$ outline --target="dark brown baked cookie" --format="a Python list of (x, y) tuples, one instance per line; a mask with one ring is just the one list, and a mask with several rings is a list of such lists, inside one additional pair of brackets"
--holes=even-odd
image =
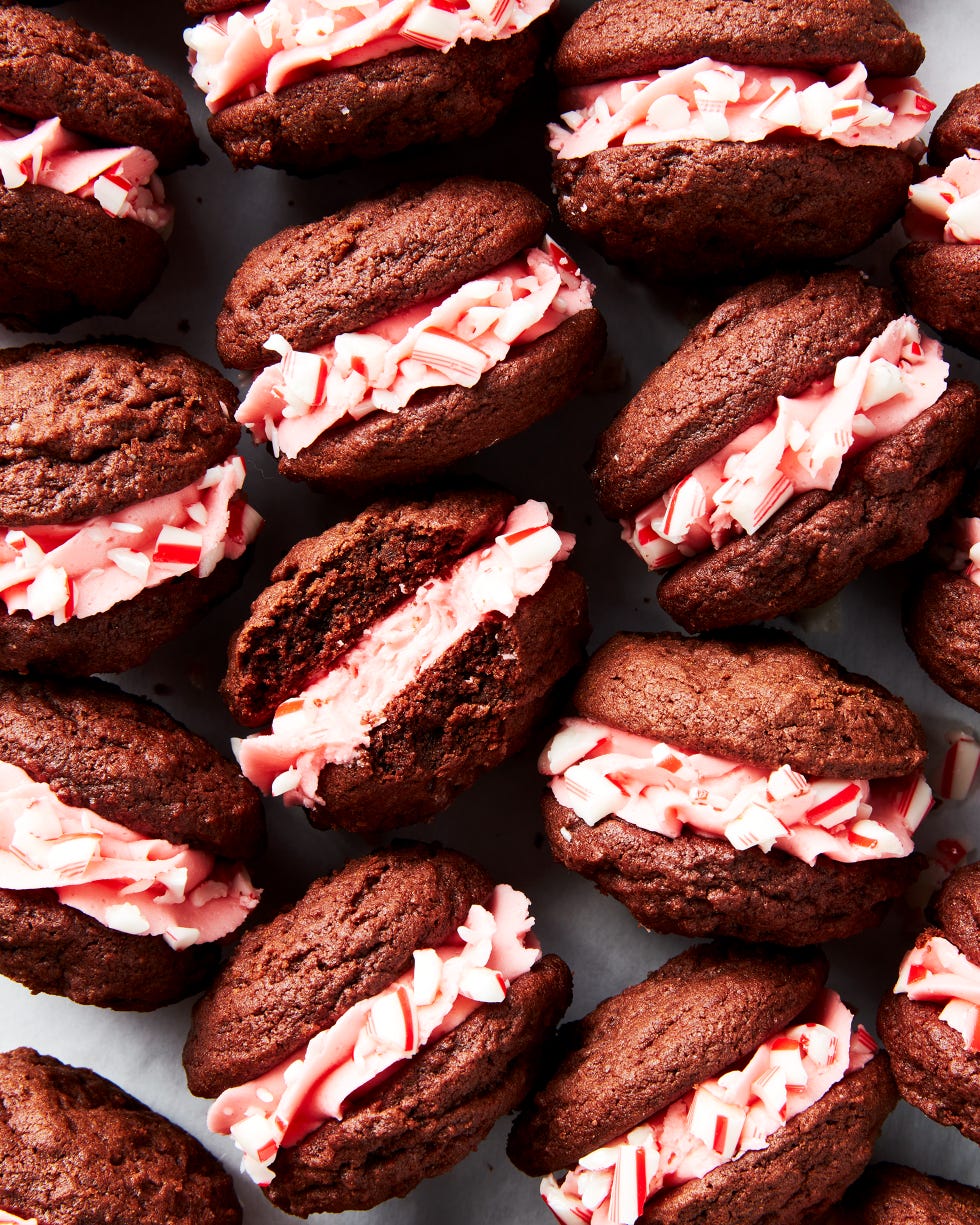
[(9, 1212), (44, 1223), (98, 1221), (107, 1225), (239, 1225), (243, 1217), (229, 1176), (196, 1139), (92, 1071), (63, 1065), (57, 1060), (23, 1047), (0, 1055), (0, 1202)]
[[(980, 1144), (980, 1053), (968, 1049), (961, 1034), (939, 1017), (944, 1003), (916, 1000), (905, 994), (885, 995), (878, 1012), (878, 1029), (888, 1051), (901, 1096), (938, 1123), (957, 1127), (968, 1138)], [(975, 965), (980, 954), (980, 862), (960, 867), (947, 880), (930, 906), (930, 916), (937, 926), (924, 929), (915, 945), (922, 948), (932, 937), (944, 937)]]
[[(0, 9), (0, 111), (29, 123), (59, 116), (66, 129), (104, 146), (149, 148), (165, 173), (200, 159), (199, 148), (177, 84), (136, 57), (113, 50), (103, 38), (71, 20), (63, 20), (31, 7), (13, 4)], [(154, 287), (167, 261), (162, 235), (140, 221), (111, 217), (97, 202), (34, 185), (11, 189), (0, 187), (0, 322), (19, 330), (53, 330), (91, 313), (125, 315)]]
[[(314, 825), (363, 831), (391, 828), (432, 816), (484, 772), (524, 746), (548, 708), (551, 689), (578, 661), (587, 631), (584, 585), (578, 575), (558, 562), (540, 591), (521, 599), (513, 616), (485, 618), (390, 701), (370, 734), (370, 742), (346, 764), (325, 764), (320, 773), (315, 806), (307, 812)], [(255, 600), (250, 618), (233, 637), (222, 692), (234, 716), (252, 727), (267, 721), (279, 705), (333, 667), (368, 628), (431, 579), (444, 575), (455, 562), (494, 540), (515, 500), (509, 495), (488, 490), (448, 492), (415, 502), (376, 502), (351, 522), (338, 524), (319, 537), (299, 542), (273, 572), (271, 585)]]
[[(23, 681), (0, 681), (0, 759), (25, 771), (34, 781), (47, 784), (63, 804), (86, 808), (141, 835), (204, 851), (226, 861), (253, 857), (264, 842), (264, 822), (259, 794), (228, 761), (160, 709), (99, 682)], [(55, 891), (0, 889), (0, 971), (35, 991), (66, 995), (77, 1002), (116, 1008), (146, 1010), (174, 1002), (201, 988), (217, 964), (218, 950), (215, 944), (198, 944), (177, 952), (160, 937), (131, 935), (110, 928), (59, 901)]]
[[(234, 387), (211, 368), (177, 348), (131, 340), (6, 349), (0, 357), (0, 529), (77, 524), (185, 488), (233, 454), (241, 431), (231, 416), (238, 401)], [(70, 617), (60, 626), (49, 616), (33, 619), (27, 609), (0, 616), (0, 661), (7, 672), (77, 675), (125, 670), (143, 663), (154, 649), (188, 627), (211, 604), (235, 589), (245, 561), (226, 557), (206, 578), (190, 571), (91, 617)]]
[[(886, 231), (901, 213), (920, 149), (848, 146), (778, 130), (759, 142), (683, 139), (647, 144), (617, 144), (577, 157), (553, 157), (553, 179), (563, 222), (614, 261), (636, 263), (645, 275), (658, 279), (731, 277), (803, 261), (832, 260), (858, 250)], [(645, 0), (599, 0), (577, 18), (558, 49), (554, 66), (563, 86), (579, 86), (653, 75), (707, 57), (732, 65), (811, 70), (819, 74), (861, 60), (872, 77), (909, 77), (925, 55), (920, 41), (885, 0), (800, 4), (781, 2), (750, 6), (735, 0), (676, 0), (655, 4)], [(576, 99), (570, 96), (562, 110), (575, 109)]]
[[(432, 304), (543, 242), (549, 212), (543, 203), (517, 184), (468, 177), (449, 180), (430, 189), (402, 188), (388, 197), (358, 204), (314, 224), (289, 228), (254, 249), (231, 281), (217, 324), (217, 347), (224, 363), (253, 371), (278, 359), (264, 343), (276, 333), (304, 353), (421, 303)], [(604, 323), (596, 310), (585, 308), (528, 344), (516, 345), (472, 387), (454, 385), (418, 390), (398, 412), (375, 411), (355, 420), (344, 416), (293, 456), (279, 455), (279, 470), (292, 479), (354, 495), (386, 486), (417, 482), (498, 441), (512, 436), (556, 410), (579, 390), (586, 374), (600, 358), (605, 339)]]
[(964, 155), (971, 148), (980, 148), (980, 84), (958, 91), (936, 123), (929, 144), (929, 163), (937, 167), (944, 167), (957, 157)]
[[(676, 353), (652, 375), (599, 441), (592, 476), (601, 507), (609, 517), (633, 516), (688, 472), (773, 411), (776, 395), (796, 396), (816, 380), (829, 376), (840, 358), (857, 354), (896, 317), (890, 297), (850, 270), (812, 277), (774, 277), (733, 296), (693, 330)], [(833, 490), (813, 490), (795, 496), (753, 535), (743, 535), (684, 562), (661, 582), (657, 598), (673, 618), (691, 632), (729, 627), (798, 610), (828, 600), (867, 567), (890, 565), (924, 547), (930, 522), (941, 515), (957, 494), (980, 427), (980, 402), (974, 385), (954, 380), (939, 400), (898, 432), (845, 461)]]
[(980, 1191), (973, 1187), (949, 1180), (927, 1175), (911, 1168), (891, 1163), (883, 1162), (872, 1165), (850, 1189), (833, 1211), (822, 1221), (820, 1225), (980, 1225)]
[[(489, 905), (494, 884), (478, 864), (456, 853), (417, 845), (381, 852), (352, 862), (330, 878), (316, 882), (294, 908), (246, 936), (212, 988), (196, 1007), (184, 1057), (189, 1087), (197, 1095), (213, 1095), (274, 1068), (358, 1002), (383, 990), (411, 966), (414, 950), (439, 946), (451, 938), (473, 904)], [(513, 981), (503, 1003), (482, 1006), (448, 1034), (427, 1044), (379, 1084), (345, 1104), (343, 1120), (329, 1119), (296, 1145), (282, 1148), (275, 1159), (275, 1180), (266, 1192), (274, 1203), (295, 1215), (371, 1207), (387, 1198), (406, 1194), (423, 1178), (444, 1172), (479, 1144), (497, 1118), (519, 1104), (532, 1083), (539, 1047), (569, 1004), (570, 974), (561, 959), (550, 955)]]
[[(618, 634), (598, 650), (574, 692), (572, 709), (576, 715), (685, 750), (775, 769), (784, 764), (806, 775), (840, 779), (904, 777), (917, 771), (926, 759), (922, 731), (906, 705), (869, 679), (851, 674), (788, 636), (748, 636), (736, 641), (686, 639), (678, 635)], [(676, 839), (645, 829), (612, 815), (590, 826), (548, 792), (543, 801), (545, 828), (554, 857), (624, 904), (645, 928), (691, 935), (722, 935), (798, 946), (848, 936), (880, 922), (890, 901), (902, 894), (922, 869), (921, 856), (843, 864), (820, 855), (812, 866), (780, 849), (735, 849), (726, 839), (704, 836), (686, 827)]]

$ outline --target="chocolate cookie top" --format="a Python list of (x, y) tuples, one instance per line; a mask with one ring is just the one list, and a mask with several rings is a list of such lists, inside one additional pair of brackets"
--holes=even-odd
[(980, 149), (980, 83), (957, 93), (937, 121), (930, 139), (928, 159), (935, 166), (944, 167), (955, 158), (964, 155), (969, 148)]
[(980, 1225), (980, 1191), (960, 1183), (927, 1175), (911, 1168), (883, 1161), (870, 1167), (821, 1225)]
[(92, 1071), (69, 1067), (26, 1047), (0, 1054), (0, 1204), (11, 1212), (46, 1223), (96, 1221), (106, 1225), (240, 1225), (242, 1214), (228, 1174), (194, 1138)]
[(449, 180), (433, 188), (404, 187), (382, 199), (358, 203), (319, 222), (288, 228), (253, 249), (229, 285), (217, 323), (217, 350), (226, 366), (253, 370), (278, 359), (263, 346), (272, 333), (280, 333), (296, 348), (307, 351), (343, 332), (360, 329), (409, 305), (444, 295), (486, 273), (542, 238), (548, 218), (547, 206), (517, 184), (466, 177)]
[(237, 405), (237, 391), (217, 371), (177, 348), (128, 340), (51, 346), (35, 345), (0, 352), (0, 524), (11, 526), (76, 522), (183, 488), (232, 454), (241, 432), (231, 415)]
[(554, 66), (561, 82), (586, 83), (683, 65), (706, 55), (736, 65), (774, 66), (822, 70), (859, 60), (866, 64), (870, 77), (913, 75), (925, 56), (922, 44), (885, 0), (771, 0), (763, 4), (729, 0), (600, 0), (579, 17), (560, 44)]
[(594, 1011), (559, 1034), (559, 1043), (575, 1044), (554, 1075), (519, 1116), (508, 1142), (508, 1155), (522, 1171), (537, 1176), (576, 1165), (579, 1158), (649, 1118), (703, 1079), (716, 1075), (738, 1062), (803, 1011), (823, 986), (828, 967), (821, 952), (811, 949), (794, 954), (765, 946), (729, 946), (719, 944), (693, 947), (652, 973), (646, 980), (601, 1003)]
[(338, 1019), (353, 1003), (380, 992), (411, 965), (414, 950), (442, 945), (465, 920), (471, 904), (487, 904), (494, 884), (476, 862), (454, 852), (418, 845), (384, 851), (352, 861), (332, 876), (314, 882), (294, 908), (246, 934), (210, 990), (196, 1006), (183, 1058), (190, 1091), (199, 1096), (216, 1096), (225, 1089), (266, 1073)]
[(206, 741), (188, 731), (158, 707), (100, 682), (29, 681), (3, 677), (0, 681), (0, 760), (19, 766), (36, 781), (47, 783), (64, 804), (90, 808), (101, 816), (150, 837), (192, 846), (229, 859), (248, 858), (258, 852), (264, 838), (263, 809), (258, 791)]
[(943, 930), (943, 934), (973, 963), (980, 966), (980, 863), (972, 863), (961, 867), (949, 876), (930, 905), (930, 915)]
[(609, 518), (620, 518), (638, 511), (752, 425), (773, 412), (777, 395), (798, 396), (815, 381), (830, 376), (841, 358), (861, 352), (896, 315), (890, 296), (853, 270), (841, 270), (813, 277), (777, 276), (758, 283), (727, 300), (693, 330), (667, 362), (652, 373), (636, 395), (600, 437), (594, 459), (593, 480), (601, 509)]
[(220, 689), (233, 715), (247, 726), (256, 726), (270, 719), (280, 701), (300, 691), (309, 678), (324, 671), (371, 624), (424, 583), (493, 537), (514, 505), (514, 498), (500, 490), (443, 492), (428, 499), (401, 503), (389, 500), (372, 504), (352, 521), (339, 523), (320, 536), (298, 542), (271, 574), (271, 584), (254, 601), (249, 618), (229, 644), (229, 668)]
[(900, 777), (919, 768), (925, 759), (924, 737), (917, 719), (904, 703), (870, 679), (847, 672), (833, 660), (810, 649), (789, 635), (758, 633), (729, 640), (685, 638), (678, 634), (618, 633), (595, 653), (573, 696), (574, 708), (583, 716), (688, 749), (767, 767), (786, 763), (807, 774), (844, 778)]
[(109, 145), (136, 145), (151, 150), (165, 173), (202, 158), (180, 90), (170, 78), (150, 68), (140, 57), (114, 51), (104, 38), (70, 19), (62, 20), (35, 8), (11, 4), (0, 9), (0, 109), (36, 120), (59, 116), (67, 129)]

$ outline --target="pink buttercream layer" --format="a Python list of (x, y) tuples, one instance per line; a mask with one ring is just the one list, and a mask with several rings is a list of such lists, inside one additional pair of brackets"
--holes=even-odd
[(348, 67), (398, 51), (426, 48), (446, 52), (459, 42), (488, 41), (512, 37), (550, 10), (554, 0), (380, 0), (360, 0), (354, 3), (341, 0), (270, 0), (266, 4), (247, 7), (237, 13), (213, 15), (184, 33), (195, 83), (206, 93), (206, 106), (213, 113), (237, 101), (265, 92), (273, 94), (295, 83), (336, 68)]
[(245, 466), (237, 455), (212, 468), (198, 481), (178, 491), (76, 524), (0, 529), (0, 595), (10, 613), (26, 609), (34, 619), (51, 616), (59, 626), (71, 617), (86, 618), (100, 613), (170, 579), (192, 572), (203, 578), (210, 574), (222, 559), (240, 557), (258, 533), (262, 518), (238, 495), (245, 478)]
[(923, 947), (913, 948), (903, 960), (894, 994), (906, 993), (913, 1000), (944, 1004), (939, 1017), (960, 1034), (967, 1051), (980, 1052), (980, 968), (963, 955), (951, 942), (943, 937), (931, 937)]
[(560, 159), (581, 157), (615, 146), (686, 140), (757, 142), (776, 132), (830, 140), (845, 146), (869, 145), (901, 147), (915, 140), (935, 107), (915, 78), (868, 80), (863, 63), (847, 64), (822, 77), (809, 72), (776, 68), (737, 67), (707, 58), (642, 79), (626, 79), (570, 89), (562, 95), (564, 125), (550, 124), (550, 147)]
[(159, 232), (168, 232), (172, 225), (173, 209), (165, 203), (163, 187), (155, 173), (158, 163), (153, 154), (140, 147), (115, 148), (95, 147), (91, 141), (65, 130), (58, 117), (38, 122), (33, 129), (14, 127), (8, 122), (0, 124), (0, 175), (6, 188), (15, 189), (31, 183), (85, 199), (93, 199), (111, 216), (136, 220)]
[(686, 828), (696, 834), (725, 839), (738, 851), (757, 846), (766, 853), (775, 847), (812, 865), (820, 855), (843, 863), (907, 856), (914, 849), (912, 836), (933, 803), (931, 791), (921, 774), (900, 780), (852, 781), (809, 779), (785, 764), (771, 771), (703, 754), (689, 753), (667, 744), (584, 719), (567, 719), (541, 755), (540, 770), (551, 777), (550, 787), (556, 799), (591, 826), (613, 816), (646, 830), (674, 839)]
[(424, 1047), (453, 1030), (483, 1003), (502, 1003), (511, 982), (534, 966), (542, 954), (530, 931), (534, 921), (529, 914), (529, 899), (506, 884), (495, 888), (489, 909), (473, 904), (454, 941), (438, 948), (417, 950), (413, 955), (414, 965), (384, 991), (355, 1003), (332, 1027), (317, 1034), (306, 1047), (262, 1077), (224, 1092), (211, 1107), (207, 1124), (213, 1132), (232, 1135), (243, 1154), (242, 1169), (261, 1185), (267, 1185), (275, 1176), (271, 1166), (280, 1147), (294, 1145), (328, 1119), (342, 1119), (345, 1104), (359, 1092), (380, 1082)]
[(260, 899), (243, 866), (217, 862), (212, 855), (159, 839), (149, 839), (90, 810), (65, 805), (46, 783), (34, 782), (26, 772), (11, 763), (0, 762), (0, 888), (15, 890), (55, 889), (61, 902), (88, 915), (108, 928), (134, 935), (162, 936), (175, 950), (223, 938), (236, 929)]
[(941, 175), (931, 177), (912, 185), (909, 190), (909, 204), (903, 222), (907, 234), (914, 240), (970, 244), (980, 244), (980, 151), (971, 149), (964, 155), (953, 160)]
[(592, 287), (559, 246), (546, 237), (544, 249), (533, 248), (480, 279), (468, 282), (447, 298), (410, 307), (359, 332), (341, 334), (331, 342), (310, 352), (295, 351), (283, 337), (275, 333), (264, 346), (280, 354), (281, 360), (258, 374), (235, 417), (249, 428), (258, 442), (270, 442), (276, 454), (293, 458), (331, 427), (359, 419), (378, 410), (397, 414), (418, 392), (432, 387), (474, 386), (483, 374), (505, 359), (512, 347), (527, 344), (558, 327), (566, 319), (591, 306)]
[(980, 587), (980, 517), (964, 517), (954, 521), (954, 532), (955, 550), (950, 569), (962, 571), (963, 576)]
[(680, 1099), (627, 1134), (582, 1158), (560, 1187), (552, 1174), (542, 1181), (541, 1192), (546, 1204), (564, 1225), (631, 1225), (641, 1216), (645, 1203), (662, 1189), (693, 1180), (749, 1151), (766, 1149), (769, 1137), (819, 1100), (846, 1075), (863, 1067), (875, 1053), (876, 1044), (861, 1026), (851, 1035), (853, 1016), (836, 994), (828, 989), (797, 1023), (761, 1044), (745, 1066), (697, 1084)]
[(551, 528), (551, 516), (545, 503), (529, 501), (513, 509), (493, 544), (468, 555), (441, 578), (431, 580), (385, 617), (371, 626), (331, 670), (277, 708), (270, 733), (232, 742), (244, 774), (265, 792), (283, 796), (286, 803), (316, 806), (319, 774), (327, 763), (350, 763), (368, 742), (387, 705), (453, 646), (490, 616), (512, 617), (520, 600), (542, 589), (554, 564), (569, 557), (575, 538)]
[(833, 488), (844, 460), (897, 433), (944, 394), (949, 368), (936, 341), (922, 338), (915, 319), (905, 316), (890, 323), (859, 355), (840, 359), (833, 376), (816, 382), (797, 398), (778, 396), (772, 415), (742, 433), (629, 520), (622, 520), (623, 538), (652, 570), (669, 567), (745, 533), (752, 535), (788, 501), (805, 490)]

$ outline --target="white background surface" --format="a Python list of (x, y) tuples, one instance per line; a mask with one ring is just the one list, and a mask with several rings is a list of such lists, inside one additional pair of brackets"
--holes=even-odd
[[(105, 34), (118, 49), (135, 51), (182, 83), (209, 163), (169, 177), (166, 190), (178, 209), (168, 271), (155, 294), (126, 321), (91, 321), (65, 331), (65, 338), (128, 333), (177, 344), (214, 364), (213, 325), (224, 289), (249, 249), (286, 225), (316, 219), (360, 197), (385, 190), (406, 179), (469, 172), (520, 178), (546, 195), (548, 163), (541, 134), (548, 100), (533, 101), (489, 138), (460, 150), (413, 153), (307, 182), (267, 169), (235, 173), (206, 135), (204, 102), (188, 83), (181, 44), (182, 7), (177, 1), (123, 4), (116, 0), (78, 0), (54, 8)], [(470, 467), (523, 495), (548, 499), (560, 525), (579, 534), (574, 563), (588, 577), (595, 646), (620, 629), (675, 629), (654, 601), (654, 582), (595, 508), (583, 469), (597, 434), (707, 308), (675, 292), (650, 292), (578, 244), (568, 246), (598, 286), (596, 303), (610, 322), (611, 352), (602, 379), (608, 390), (583, 397), (546, 422), (474, 461)], [(534, 750), (484, 778), (432, 824), (409, 832), (474, 854), (497, 876), (530, 893), (544, 949), (560, 952), (575, 972), (574, 1018), (641, 977), (688, 943), (643, 932), (621, 905), (600, 896), (588, 882), (555, 866), (541, 843)], [(27, 1043), (71, 1063), (93, 1067), (192, 1132), (233, 1171), (238, 1165), (231, 1142), (205, 1132), (206, 1104), (187, 1094), (179, 1058), (191, 1010), (188, 1003), (143, 1016), (101, 1011), (51, 997), (32, 997), (20, 987), (0, 979), (0, 1049)], [(235, 728), (216, 695), (227, 640), (278, 558), (299, 538), (322, 530), (351, 509), (280, 479), (270, 458), (245, 441), (250, 473), (246, 491), (268, 521), (244, 589), (192, 633), (158, 654), (149, 667), (120, 678), (124, 688), (153, 698), (224, 750)], [(900, 692), (924, 720), (933, 748), (932, 771), (941, 764), (943, 733), (958, 726), (980, 731), (980, 718), (930, 684), (900, 636), (899, 601), (904, 575), (897, 572), (866, 576), (824, 610), (794, 625), (805, 641)], [(403, 1225), (440, 1220), (530, 1223), (550, 1220), (534, 1184), (510, 1166), (504, 1154), (505, 1120), (478, 1151), (444, 1177), (425, 1183), (407, 1199), (380, 1206), (368, 1218), (378, 1225)], [(929, 50), (920, 76), (941, 111), (954, 92), (980, 78), (980, 0), (905, 0), (896, 5)], [(308, 881), (369, 848), (360, 838), (311, 830), (301, 812), (269, 801), (270, 851), (257, 873), (276, 896), (296, 897)], [(832, 983), (853, 1003), (868, 1026), (914, 932), (894, 915), (882, 930), (830, 948)], [(936, 1173), (980, 1184), (980, 1150), (953, 1130), (938, 1127), (903, 1102), (886, 1125), (878, 1154)], [(979, 795), (928, 817), (919, 840), (925, 850), (952, 833), (972, 847), (980, 843)], [(235, 1174), (248, 1225), (268, 1225), (285, 1220), (244, 1177)], [(854, 261), (885, 282), (889, 257), (902, 240), (897, 232)], [(980, 365), (948, 350), (954, 374), (979, 377)], [(28, 339), (4, 334), (5, 344)]]

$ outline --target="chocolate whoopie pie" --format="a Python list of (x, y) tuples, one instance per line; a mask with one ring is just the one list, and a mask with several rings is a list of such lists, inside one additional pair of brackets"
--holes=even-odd
[(934, 108), (913, 76), (925, 55), (921, 43), (885, 0), (776, 0), (762, 5), (735, 0), (599, 0), (580, 16), (562, 40), (555, 61), (563, 123), (552, 125), (553, 180), (563, 221), (613, 261), (635, 261), (652, 277), (712, 277), (733, 275), (793, 262), (836, 259), (864, 247), (899, 218), (922, 146), (918, 134)]
[(980, 205), (980, 84), (957, 93), (935, 126), (929, 147), (929, 160), (937, 172), (910, 188), (911, 201), (904, 225), (913, 241), (897, 253), (892, 267), (912, 311), (942, 335), (943, 339), (980, 357)]
[(254, 602), (249, 619), (233, 636), (222, 692), (234, 717), (249, 727), (272, 723), (271, 732), (249, 736), (235, 746), (244, 773), (264, 791), (306, 807), (313, 825), (367, 832), (410, 824), (442, 810), (460, 790), (525, 745), (548, 710), (551, 689), (580, 659), (589, 628), (583, 579), (563, 564), (574, 538), (552, 529), (546, 505), (531, 500), (518, 506), (510, 493), (486, 489), (443, 492), (415, 502), (376, 502), (354, 519), (295, 545), (272, 573), (271, 584)]
[(476, 862), (450, 851), (416, 845), (372, 854), (313, 884), (296, 906), (245, 937), (207, 995), (196, 1006), (184, 1057), (190, 1090), (198, 1096), (218, 1096), (208, 1117), (211, 1130), (232, 1134), (245, 1155), (243, 1166), (276, 1206), (297, 1216), (372, 1207), (390, 1197), (405, 1195), (423, 1179), (446, 1171), (480, 1143), (496, 1120), (520, 1103), (532, 1083), (540, 1047), (570, 1002), (571, 976), (564, 963), (529, 939), (528, 899), (505, 884), (496, 887)]
[(554, 857), (624, 904), (645, 928), (688, 935), (723, 935), (797, 946), (848, 936), (879, 922), (890, 900), (902, 894), (923, 866), (910, 838), (932, 802), (920, 772), (926, 754), (921, 727), (906, 705), (872, 681), (852, 674), (788, 636), (762, 635), (731, 641), (634, 634), (617, 634), (595, 654), (574, 692), (571, 715), (541, 755), (541, 770), (552, 777), (543, 805), (546, 831)]
[(928, 524), (952, 504), (975, 450), (980, 416), (980, 397), (972, 383), (948, 381), (939, 343), (924, 338), (911, 316), (898, 317), (889, 295), (852, 270), (812, 277), (771, 277), (728, 299), (692, 331), (675, 354), (654, 372), (599, 440), (592, 475), (603, 513), (622, 522), (624, 537), (651, 569), (677, 567), (659, 584), (658, 600), (671, 617), (691, 633), (734, 626), (816, 605), (836, 594), (867, 567), (879, 568), (910, 556), (927, 542)]
[[(525, 1174), (546, 1175), (541, 1194), (559, 1220), (571, 1225), (596, 1219), (652, 1225), (690, 1225), (708, 1220), (724, 1225), (762, 1220), (795, 1225), (830, 1207), (867, 1164), (877, 1134), (897, 1098), (887, 1060), (860, 1025), (852, 1034), (852, 1015), (835, 993), (822, 989), (828, 967), (820, 952), (810, 949), (795, 954), (770, 948), (710, 946), (691, 948), (640, 983), (607, 1000), (557, 1036), (568, 1051), (556, 1071), (519, 1116), (507, 1144), (510, 1157)], [(570, 1170), (561, 1186), (550, 1172)]]
[(956, 1127), (968, 1138), (980, 1144), (980, 919), (980, 863), (972, 863), (952, 873), (932, 902), (930, 915), (933, 925), (924, 930), (903, 962), (893, 994), (882, 1000), (878, 1016), (878, 1028), (891, 1059), (901, 1096), (937, 1122)]
[(849, 1190), (839, 1205), (822, 1221), (820, 1225), (980, 1225), (980, 1190), (957, 1182), (927, 1175), (911, 1168), (891, 1163), (878, 1163), (871, 1166)]
[(239, 927), (259, 898), (239, 860), (254, 857), (265, 839), (261, 797), (232, 764), (157, 707), (99, 682), (31, 681), (0, 679), (0, 972), (34, 991), (65, 995), (76, 1002), (120, 1009), (150, 1010), (198, 991), (217, 966), (219, 941)]
[(906, 637), (922, 667), (935, 682), (959, 701), (976, 710), (980, 710), (980, 589), (977, 585), (980, 570), (970, 554), (980, 543), (980, 488), (971, 480), (969, 492), (957, 503), (957, 512), (945, 534), (941, 529), (936, 538), (949, 533), (952, 537), (952, 556), (940, 546), (936, 551), (949, 562), (948, 567), (927, 572), (907, 604), (905, 620)]
[(236, 390), (212, 368), (175, 348), (130, 339), (47, 347), (35, 345), (0, 352), (0, 593), (7, 610), (0, 618), (0, 668), (9, 672), (79, 675), (122, 671), (143, 663), (156, 648), (185, 630), (209, 605), (231, 592), (241, 579), (245, 552), (262, 522), (239, 493), (246, 472), (235, 452), (240, 432), (231, 415), (237, 402)]
[(262, 165), (310, 175), (350, 159), (376, 158), (416, 144), (471, 138), (487, 131), (512, 101), (519, 87), (531, 78), (543, 42), (542, 19), (552, 8), (554, 0), (509, 0), (504, 4), (467, 0), (451, 6), (425, 0), (369, 11), (354, 1), (309, 0), (302, 6), (267, 3), (244, 7), (235, 0), (185, 0), (188, 14), (203, 21), (185, 32), (195, 83), (206, 93), (210, 134), (238, 169)]
[(229, 1176), (195, 1138), (94, 1072), (64, 1065), (54, 1058), (25, 1047), (0, 1054), (0, 1220), (53, 1225), (93, 1221), (111, 1225), (240, 1225), (243, 1216)]
[(0, 7), (0, 323), (19, 330), (55, 330), (76, 319), (93, 314), (127, 315), (155, 286), (167, 261), (164, 238), (173, 218), (155, 171), (169, 172), (200, 159), (198, 145), (178, 86), (137, 57), (114, 51), (102, 37), (71, 20), (62, 20), (35, 8), (14, 4)]
[(549, 210), (536, 197), (516, 184), (461, 177), (428, 189), (404, 188), (383, 199), (357, 204), (319, 222), (287, 229), (254, 249), (231, 282), (217, 323), (217, 347), (224, 364), (258, 373), (237, 415), (258, 440), (271, 444), (285, 476), (351, 494), (424, 478), (489, 445), (520, 432), (571, 399), (602, 352), (606, 332), (600, 314), (591, 307), (591, 285), (545, 233)]

